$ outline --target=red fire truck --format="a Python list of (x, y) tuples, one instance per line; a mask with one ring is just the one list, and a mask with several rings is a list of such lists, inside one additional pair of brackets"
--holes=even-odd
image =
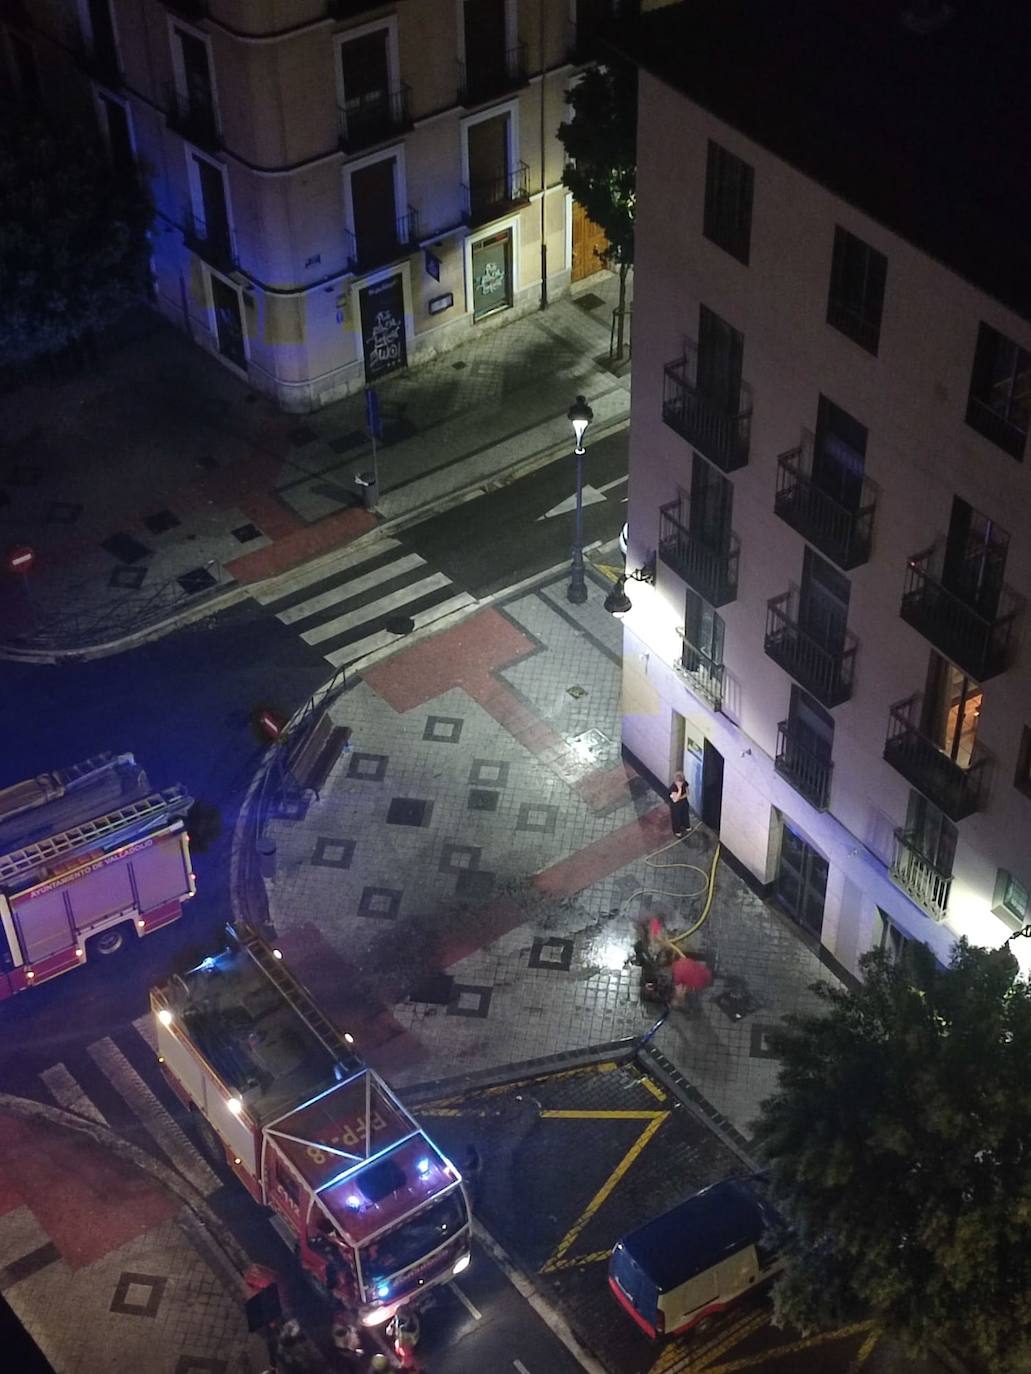
[(378, 1324), (467, 1268), (470, 1257), (470, 1214), (460, 1174), (384, 1083), (354, 1052), (350, 1035), (341, 1034), (325, 1017), (276, 951), (245, 925), (230, 926), (227, 950), (151, 991), (159, 1057), (171, 1085), (190, 1110), (209, 1155), (227, 1163), (255, 1199), (272, 1210), (272, 1220), (318, 1287), (359, 1311), (366, 1325)]
[(195, 888), (184, 818), (193, 801), (180, 786), (155, 791), (132, 754), (105, 753), (66, 769), (50, 772), (0, 790), (0, 1000), (21, 992), (86, 962), (91, 954), (114, 954), (131, 934), (143, 936), (176, 919)]

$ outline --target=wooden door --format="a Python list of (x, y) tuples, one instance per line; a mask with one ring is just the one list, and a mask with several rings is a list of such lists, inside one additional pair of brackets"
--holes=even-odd
[(581, 205), (574, 200), (573, 205), (572, 234), (572, 281), (576, 282), (600, 270), (604, 265), (599, 255), (607, 250), (608, 245), (603, 231), (589, 218)]

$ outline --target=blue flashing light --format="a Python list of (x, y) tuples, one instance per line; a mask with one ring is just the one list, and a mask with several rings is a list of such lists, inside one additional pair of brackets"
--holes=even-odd
[(376, 1294), (381, 1299), (386, 1299), (390, 1293), (390, 1288), (388, 1283), (383, 1282), (378, 1284), (376, 1288)]
[(430, 1172), (430, 1163), (429, 1159), (424, 1157), (418, 1160), (417, 1165), (417, 1170), (420, 1175), (425, 1176)]
[(347, 1196), (346, 1203), (347, 1207), (353, 1210), (360, 1210), (361, 1206), (361, 1199), (357, 1194), (353, 1193)]

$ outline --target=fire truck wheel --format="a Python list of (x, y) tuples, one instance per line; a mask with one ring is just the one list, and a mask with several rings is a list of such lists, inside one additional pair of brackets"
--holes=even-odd
[(103, 932), (91, 941), (91, 947), (97, 954), (105, 957), (113, 955), (120, 951), (125, 945), (125, 931), (123, 926), (118, 926)]
[(203, 1153), (211, 1163), (221, 1167), (226, 1165), (226, 1153), (218, 1136), (214, 1129), (198, 1111), (191, 1109), (191, 1120), (193, 1128)]

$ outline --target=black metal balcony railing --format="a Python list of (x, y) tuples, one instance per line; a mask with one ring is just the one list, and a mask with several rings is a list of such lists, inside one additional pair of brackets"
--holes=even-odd
[(512, 170), (490, 178), (479, 178), (462, 187), (465, 219), (471, 225), (478, 225), (498, 217), (513, 206), (524, 203), (529, 199), (528, 183), (529, 169), (526, 163), (520, 161)]
[(349, 153), (391, 137), (400, 130), (410, 127), (410, 87), (403, 82), (396, 89), (378, 92), (352, 100), (339, 107), (339, 127), (341, 147)]
[(843, 504), (825, 491), (812, 477), (812, 435), (804, 434), (802, 445), (779, 456), (775, 508), (776, 514), (841, 568), (848, 570), (866, 562), (869, 557), (876, 500), (873, 485), (863, 478), (859, 504), (853, 509)]
[(768, 601), (764, 651), (801, 685), (827, 707), (833, 707), (848, 699), (852, 694), (857, 640), (851, 632), (844, 630), (840, 646), (829, 648), (813, 635), (801, 621), (797, 607), (797, 593), (790, 591)]
[(940, 565), (938, 547), (921, 552), (909, 560), (900, 610), (901, 617), (927, 639), (944, 655), (977, 681), (982, 682), (1004, 671), (1009, 664), (1015, 623), (1021, 604), (1020, 599), (1012, 589), (1003, 584), (994, 614), (988, 614), (945, 586), (935, 569)]
[(719, 607), (736, 599), (740, 548), (738, 535), (731, 533), (724, 548), (713, 547), (679, 518), (682, 509), (678, 501), (660, 508), (659, 555), (663, 562), (681, 577), (712, 606)]
[(815, 749), (797, 723), (789, 719), (779, 723), (777, 751), (774, 762), (777, 772), (786, 778), (796, 790), (819, 810), (825, 810), (829, 804), (830, 786), (833, 764), (829, 757)]
[(683, 646), (682, 655), (674, 665), (677, 671), (687, 679), (690, 689), (717, 711), (721, 709), (723, 697), (724, 665), (708, 652), (691, 643), (680, 630)]
[(980, 808), (986, 786), (989, 756), (981, 745), (974, 743), (969, 763), (964, 766), (953, 760), (914, 723), (918, 716), (920, 696), (915, 695), (891, 707), (888, 733), (883, 751), (885, 759), (909, 782), (930, 800), (953, 821), (961, 820)]
[(742, 383), (737, 404), (729, 409), (704, 394), (697, 381), (697, 349), (692, 345), (685, 350), (685, 356), (664, 367), (663, 420), (724, 472), (732, 472), (748, 462), (752, 406), (750, 387)]
[(944, 872), (920, 850), (913, 835), (901, 828), (894, 831), (894, 849), (890, 872), (893, 881), (932, 918), (941, 920), (946, 916), (952, 880), (951, 873)]
[(967, 424), (1013, 457), (1022, 460), (1027, 440), (1027, 427), (1004, 417), (979, 398), (971, 396), (968, 401), (966, 416)]
[(227, 272), (238, 266), (227, 223), (209, 223), (188, 208), (184, 215), (183, 237), (187, 246), (207, 263), (220, 271)]
[(527, 51), (525, 43), (520, 43), (507, 51), (489, 55), (481, 54), (458, 63), (458, 100), (461, 105), (468, 106), (486, 102), (526, 84), (527, 80)]
[(200, 147), (213, 150), (219, 148), (221, 139), (213, 101), (184, 94), (173, 84), (166, 88), (166, 118), (169, 126), (186, 140)]
[(385, 231), (378, 235), (362, 234), (357, 237), (345, 229), (347, 260), (351, 271), (366, 272), (409, 254), (419, 237), (418, 211), (409, 206), (407, 212), (395, 221), (393, 235)]

